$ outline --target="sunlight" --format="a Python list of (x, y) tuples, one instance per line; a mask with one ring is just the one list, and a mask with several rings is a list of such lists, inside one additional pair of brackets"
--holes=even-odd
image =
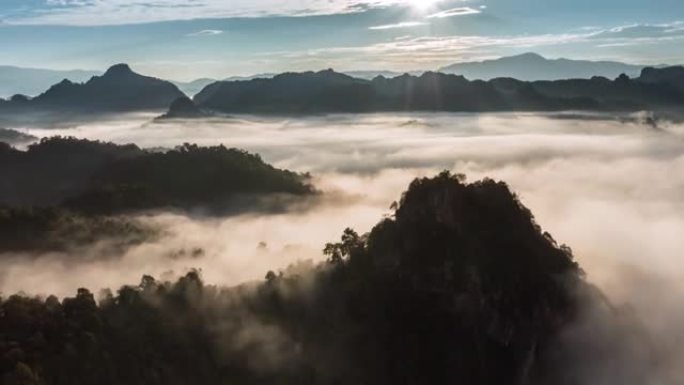
[(407, 2), (411, 7), (420, 11), (424, 11), (428, 10), (432, 8), (442, 0), (407, 0)]

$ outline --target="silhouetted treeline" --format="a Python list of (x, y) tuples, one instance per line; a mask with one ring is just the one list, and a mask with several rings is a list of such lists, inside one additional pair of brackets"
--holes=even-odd
[(546, 111), (569, 110), (619, 110), (634, 111), (642, 109), (665, 109), (680, 108), (684, 103), (681, 68), (674, 67), (667, 69), (645, 69), (641, 78), (631, 79), (624, 75), (614, 80), (601, 78), (527, 82), (509, 78), (494, 79), (490, 81), (468, 80), (462, 76), (428, 72), (420, 76), (405, 75), (393, 78), (379, 76), (372, 80), (358, 79), (332, 71), (281, 74), (270, 79), (257, 79), (246, 81), (224, 81), (211, 84), (193, 98), (198, 107), (226, 112), (243, 113), (305, 113), (330, 112), (422, 111)]
[(92, 213), (116, 213), (121, 211), (150, 209), (169, 206), (178, 207), (209, 206), (215, 204), (227, 204), (237, 195), (262, 195), (278, 193), (299, 195), (311, 193), (312, 189), (304, 176), (268, 165), (257, 155), (221, 146), (203, 147), (187, 144), (164, 153), (144, 151), (134, 145), (120, 145), (72, 138), (54, 137), (29, 146), (28, 151), (19, 151), (8, 146), (0, 147), (0, 204), (14, 206), (37, 205), (62, 205), (77, 211)]
[(81, 288), (76, 297), (63, 299), (10, 296), (0, 302), (0, 373), (4, 384), (78, 385), (83, 384), (327, 384), (573, 384), (574, 373), (565, 373), (550, 356), (559, 332), (576, 318), (591, 291), (567, 247), (560, 247), (536, 225), (533, 218), (504, 184), (488, 180), (466, 185), (460, 177), (444, 173), (435, 178), (415, 180), (398, 204), (394, 216), (380, 222), (369, 234), (361, 235), (346, 229), (340, 242), (325, 246), (329, 261), (317, 266), (296, 265), (281, 273), (268, 272), (265, 282), (228, 289), (204, 285), (195, 271), (173, 283), (162, 283), (145, 276), (139, 286), (122, 287), (116, 294), (102, 293), (99, 305), (89, 291)]

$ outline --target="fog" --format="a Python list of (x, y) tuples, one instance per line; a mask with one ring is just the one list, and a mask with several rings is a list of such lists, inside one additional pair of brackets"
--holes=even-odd
[[(617, 295), (623, 295), (622, 275), (615, 272), (630, 267), (684, 282), (684, 263), (678, 253), (683, 249), (684, 212), (680, 194), (684, 191), (684, 157), (683, 125), (665, 124), (657, 130), (633, 117), (629, 119), (574, 115), (560, 119), (552, 115), (516, 114), (373, 114), (323, 116), (311, 118), (267, 118), (241, 117), (195, 121), (152, 123), (150, 115), (134, 115), (101, 123), (89, 123), (66, 129), (22, 129), (35, 136), (64, 135), (134, 144), (147, 148), (172, 147), (187, 142), (205, 145), (221, 143), (259, 153), (269, 163), (297, 171), (314, 173), (316, 186), (325, 194), (306, 208), (287, 214), (236, 217), (222, 220), (167, 214), (142, 218), (167, 227), (169, 236), (160, 242), (136, 247), (117, 261), (87, 268), (80, 274), (72, 269), (66, 282), (56, 265), (39, 263), (48, 269), (18, 267), (2, 281), (2, 291), (70, 292), (93, 275), (93, 283), (113, 285), (133, 279), (150, 269), (156, 272), (200, 265), (211, 282), (230, 284), (259, 277), (268, 269), (280, 267), (297, 259), (319, 258), (323, 243), (335, 239), (347, 225), (364, 232), (382, 217), (414, 177), (433, 174), (447, 168), (467, 175), (470, 181), (486, 177), (507, 181), (536, 216), (540, 224), (558, 240), (571, 246), (592, 281)], [(164, 255), (180, 249), (205, 248), (205, 255), (198, 260), (169, 261)], [(48, 287), (42, 286), (52, 280), (36, 279), (41, 285), (24, 284), (24, 275), (37, 276), (40, 270), (55, 271), (57, 280)], [(123, 280), (101, 278), (117, 275), (119, 269)], [(268, 247), (257, 248), (261, 241)]]
[[(89, 123), (66, 129), (21, 129), (35, 136), (64, 135), (134, 144), (149, 148), (168, 148), (187, 142), (207, 145), (220, 143), (258, 153), (276, 166), (314, 174), (314, 185), (324, 193), (287, 213), (267, 215), (245, 215), (221, 219), (170, 213), (145, 216), (139, 219), (162, 227), (167, 235), (159, 240), (129, 249), (121, 258), (85, 264), (71, 264), (52, 254), (26, 264), (22, 258), (6, 266), (0, 285), (1, 292), (53, 293), (70, 294), (80, 285), (97, 289), (135, 281), (144, 273), (161, 274), (172, 271), (178, 275), (188, 268), (201, 267), (208, 282), (230, 285), (261, 277), (268, 271), (302, 259), (320, 260), (323, 244), (336, 239), (346, 226), (365, 232), (384, 216), (412, 179), (447, 169), (466, 174), (471, 181), (487, 177), (506, 181), (532, 211), (540, 224), (560, 242), (571, 246), (590, 279), (619, 300), (632, 295), (620, 271), (638, 269), (641, 273), (661, 276), (671, 282), (684, 282), (684, 262), (678, 255), (684, 247), (684, 207), (680, 198), (684, 187), (684, 155), (683, 126), (663, 123), (658, 129), (642, 122), (638, 115), (621, 117), (594, 115), (474, 114), (381, 114), (275, 118), (238, 117), (193, 121), (154, 123), (151, 116), (138, 114), (100, 123)], [(194, 256), (191, 250), (203, 249)]]
[[(671, 371), (681, 355), (684, 290), (684, 236), (684, 135), (684, 125), (662, 122), (656, 126), (638, 114), (620, 117), (600, 115), (476, 114), (405, 114), (334, 115), (311, 117), (235, 117), (155, 123), (150, 115), (132, 115), (100, 123), (87, 123), (70, 128), (49, 130), (24, 127), (22, 131), (36, 136), (65, 135), (139, 145), (148, 148), (168, 148), (187, 142), (207, 145), (220, 143), (258, 153), (270, 164), (300, 172), (311, 172), (320, 196), (306, 199), (285, 212), (269, 214), (248, 214), (223, 218), (177, 213), (140, 214), (137, 219), (164, 230), (162, 236), (111, 258), (100, 258), (97, 247), (77, 251), (83, 258), (53, 254), (30, 258), (19, 255), (5, 255), (0, 280), (0, 292), (70, 295), (82, 285), (93, 290), (137, 282), (144, 273), (170, 279), (198, 267), (208, 283), (232, 285), (264, 277), (265, 273), (302, 260), (321, 261), (324, 243), (336, 240), (346, 226), (365, 233), (386, 214), (413, 178), (434, 174), (445, 169), (464, 174), (472, 181), (487, 177), (506, 181), (533, 213), (544, 230), (550, 232), (558, 242), (569, 245), (590, 281), (603, 290), (614, 305), (630, 307), (669, 354), (663, 364), (669, 378), (682, 379)], [(589, 366), (577, 370), (594, 373)]]

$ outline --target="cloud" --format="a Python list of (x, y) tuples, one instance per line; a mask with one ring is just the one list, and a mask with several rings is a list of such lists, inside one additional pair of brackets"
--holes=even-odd
[(597, 31), (589, 37), (598, 43), (597, 47), (601, 48), (608, 47), (614, 47), (637, 46), (642, 45), (676, 41), (684, 39), (684, 22), (680, 21), (661, 24), (635, 24), (625, 25)]
[(156, 0), (152, 2), (145, 0), (48, 0), (43, 3), (33, 3), (29, 6), (0, 5), (0, 15), (12, 15), (5, 21), (11, 24), (87, 25), (113, 25), (143, 23), (160, 21), (244, 17), (281, 16), (303, 16), (362, 12), (369, 9), (393, 6), (410, 7), (416, 4), (414, 0), (302, 0), (296, 1), (274, 0), (192, 0)]
[(222, 34), (225, 32), (222, 30), (213, 30), (210, 29), (206, 30), (202, 30), (191, 33), (186, 36), (213, 36)]
[[(663, 44), (673, 44), (684, 39), (684, 22), (654, 25), (640, 24), (621, 26), (583, 28), (568, 32), (548, 34), (488, 35), (407, 36), (377, 43), (365, 45), (329, 47), (299, 51), (290, 51), (270, 52), (262, 56), (267, 60), (288, 60), (292, 68), (311, 68), (316, 65), (337, 68), (379, 68), (400, 71), (423, 70), (453, 63), (466, 56), (469, 60), (481, 60), (501, 56), (500, 52), (505, 51), (539, 50), (566, 46), (596, 53), (594, 59), (604, 59), (607, 52), (595, 50), (607, 47), (640, 46)], [(612, 57), (614, 59), (643, 64), (651, 61), (638, 57), (630, 59)]]
[(410, 70), (422, 70), (452, 63), (467, 53), (475, 57), (487, 50), (520, 48), (525, 50), (539, 47), (561, 45), (585, 41), (590, 37), (590, 33), (577, 33), (575, 34), (558, 34), (519, 36), (432, 36), (408, 37), (380, 43), (363, 46), (335, 47), (297, 51), (268, 52), (262, 55), (269, 60), (288, 60), (289, 65), (306, 67), (317, 61), (323, 62), (335, 68), (344, 68), (357, 67), (394, 69), (403, 71)]
[(427, 16), (427, 18), (446, 18), (450, 17), (467, 15), (478, 14), (482, 11), (469, 7), (457, 7), (459, 8), (454, 8), (438, 12)]
[(407, 21), (409, 22), (402, 22), (394, 24), (382, 25), (377, 26), (369, 27), (370, 30), (386, 30), (391, 29), (408, 28), (427, 25), (427, 23), (423, 22), (411, 21)]

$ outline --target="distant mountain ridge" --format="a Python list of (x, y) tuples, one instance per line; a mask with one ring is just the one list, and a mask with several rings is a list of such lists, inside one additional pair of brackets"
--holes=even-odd
[(579, 79), (588, 79), (595, 76), (614, 78), (623, 73), (630, 77), (638, 77), (643, 69), (648, 66), (627, 64), (613, 61), (597, 61), (562, 59), (548, 59), (536, 53), (526, 53), (524, 54), (483, 61), (458, 63), (440, 68), (438, 72), (461, 75), (471, 80), (489, 80), (501, 77), (510, 77), (525, 81), (548, 80)]
[(587, 79), (527, 82), (511, 78), (499, 78), (489, 81), (471, 81), (462, 76), (428, 72), (420, 76), (404, 75), (392, 78), (379, 76), (372, 80), (359, 79), (329, 70), (317, 72), (285, 73), (270, 79), (257, 79), (249, 81), (218, 82), (210, 85), (194, 97), (194, 102), (201, 108), (229, 113), (324, 113), (347, 112), (410, 111), (443, 111), (466, 112), (493, 111), (619, 110), (632, 111), (647, 109), (680, 109), (684, 104), (684, 92), (681, 87), (681, 71), (675, 67), (663, 69), (646, 69), (639, 78), (631, 79), (624, 74), (613, 80), (597, 76)]
[[(267, 79), (272, 78), (278, 75), (277, 73), (262, 73), (248, 76), (233, 76), (220, 80), (209, 78), (201, 78), (186, 82), (181, 82), (175, 81), (174, 84), (188, 96), (194, 96), (207, 86), (218, 81), (245, 81), (257, 79)], [(400, 76), (404, 74), (404, 72), (381, 70), (355, 70), (353, 71), (341, 71), (345, 74), (357, 78), (371, 80), (377, 76), (392, 77)], [(409, 74), (416, 75), (420, 75), (424, 71), (410, 71)]]
[(218, 81), (206, 86), (190, 100), (172, 83), (161, 79), (136, 74), (126, 63), (110, 67), (102, 76), (95, 76), (83, 84), (63, 80), (34, 98), (16, 95), (8, 100), (0, 99), (0, 122), (9, 128), (21, 123), (59, 124), (112, 113), (146, 111), (164, 111), (177, 101), (165, 118), (187, 118), (211, 116), (215, 113), (287, 114), (379, 112), (400, 111), (437, 111), (470, 112), (589, 110), (596, 111), (680, 110), (684, 102), (684, 67), (647, 68), (635, 79), (623, 74), (614, 79), (598, 76), (587, 79), (574, 79), (529, 82), (508, 77), (488, 81), (470, 80), (461, 75), (427, 72), (418, 76), (407, 74), (390, 78), (380, 75), (371, 80), (354, 77), (330, 69), (317, 72), (287, 73), (248, 80)]

